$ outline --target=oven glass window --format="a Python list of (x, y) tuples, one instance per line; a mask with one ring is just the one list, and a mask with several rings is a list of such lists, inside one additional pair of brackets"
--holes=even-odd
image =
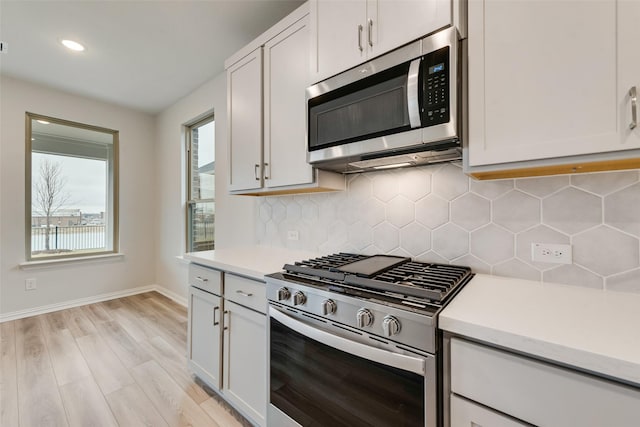
[(303, 426), (351, 427), (368, 426), (412, 427), (424, 425), (425, 407), (425, 380), (422, 376), (357, 357), (315, 341), (294, 331), (272, 318), (270, 322), (270, 402)]

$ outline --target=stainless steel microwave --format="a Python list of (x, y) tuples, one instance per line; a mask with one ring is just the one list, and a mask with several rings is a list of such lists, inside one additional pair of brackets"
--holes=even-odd
[(307, 134), (308, 162), (317, 168), (347, 173), (386, 168), (410, 166), (461, 159), (462, 109), (462, 42), (455, 27), (450, 27), (377, 58), (312, 86), (307, 89)]

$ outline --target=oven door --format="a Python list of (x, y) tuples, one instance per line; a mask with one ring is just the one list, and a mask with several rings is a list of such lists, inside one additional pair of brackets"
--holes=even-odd
[(289, 309), (269, 305), (269, 394), (268, 425), (283, 427), (298, 426), (356, 427), (361, 426), (422, 426), (435, 427), (437, 418), (436, 375), (436, 364), (434, 355), (417, 353), (374, 336)]

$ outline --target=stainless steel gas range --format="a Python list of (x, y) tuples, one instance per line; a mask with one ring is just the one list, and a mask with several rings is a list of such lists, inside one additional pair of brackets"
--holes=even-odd
[(444, 306), (472, 277), (472, 271), (467, 267), (419, 262), (407, 258), (383, 255), (369, 256), (342, 253), (284, 265), (284, 271), (266, 276), (269, 320), (269, 392), (268, 425), (281, 427), (296, 426), (356, 427), (361, 426), (436, 426), (440, 422), (441, 356), (441, 338), (437, 328), (437, 316)]

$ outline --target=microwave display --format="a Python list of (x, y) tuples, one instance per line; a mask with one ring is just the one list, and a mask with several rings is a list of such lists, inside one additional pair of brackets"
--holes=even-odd
[(449, 100), (449, 76), (446, 71), (448, 68), (449, 46), (423, 56), (423, 60), (427, 64), (421, 68), (428, 70), (427, 74), (422, 76), (423, 91), (422, 92), (426, 98), (422, 104), (422, 122), (423, 126), (430, 126), (448, 122), (450, 109)]

